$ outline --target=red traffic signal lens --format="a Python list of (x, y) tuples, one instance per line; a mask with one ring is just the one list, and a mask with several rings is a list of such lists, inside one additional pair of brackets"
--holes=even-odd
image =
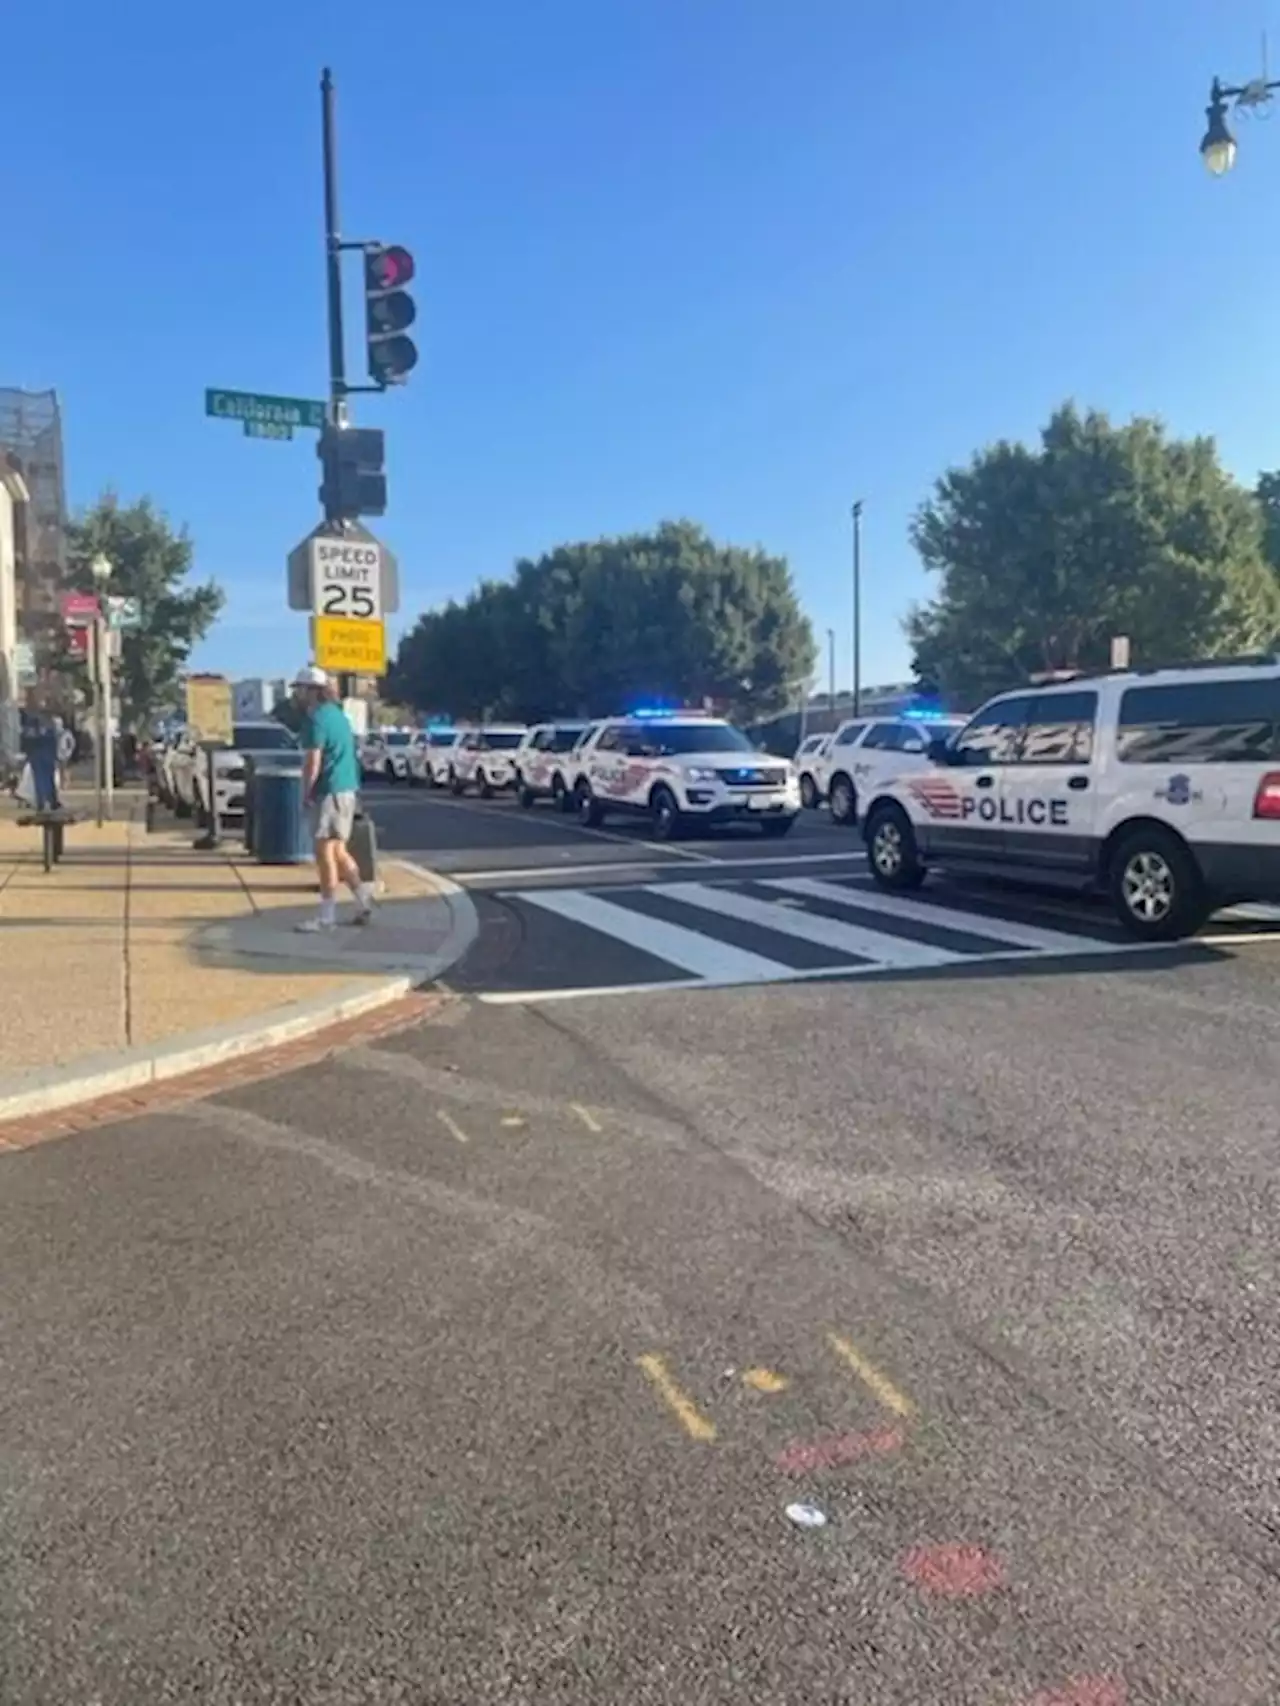
[(411, 281), (415, 273), (415, 265), (411, 252), (400, 246), (393, 246), (366, 253), (366, 287), (371, 290), (384, 291), (402, 288)]

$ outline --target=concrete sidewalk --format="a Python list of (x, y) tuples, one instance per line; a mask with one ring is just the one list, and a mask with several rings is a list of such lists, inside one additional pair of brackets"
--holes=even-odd
[(402, 995), (439, 975), (475, 938), (475, 908), (452, 884), (388, 860), (381, 868), (385, 896), (377, 925), (317, 939), (296, 935), (292, 925), (315, 908), (315, 878), (310, 867), (259, 867), (235, 844), (219, 852), (196, 852), (187, 832), (148, 833), (140, 813), (126, 822), (77, 824), (67, 835), (67, 857), (49, 875), (42, 870), (38, 831), (18, 828), (11, 812), (0, 816), (0, 1121), (63, 1106), (289, 1040)]

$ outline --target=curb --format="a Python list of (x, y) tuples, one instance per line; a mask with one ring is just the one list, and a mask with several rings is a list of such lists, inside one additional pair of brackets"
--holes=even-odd
[(66, 1068), (42, 1068), (0, 1081), (0, 1125), (30, 1116), (52, 1112), (142, 1088), (292, 1043), (405, 998), (414, 990), (415, 980), (402, 976), (381, 979), (371, 987), (365, 982), (354, 983), (335, 992), (239, 1021), (193, 1033), (167, 1044), (87, 1057)]

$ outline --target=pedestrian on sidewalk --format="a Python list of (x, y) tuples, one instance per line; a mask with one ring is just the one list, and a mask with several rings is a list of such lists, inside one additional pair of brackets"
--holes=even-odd
[(306, 665), (294, 681), (295, 699), (303, 715), (302, 742), (305, 753), (303, 776), (304, 803), (309, 807), (321, 896), (318, 914), (296, 926), (306, 934), (332, 930), (336, 924), (336, 899), (339, 883), (345, 883), (357, 902), (356, 923), (368, 923), (373, 911), (372, 885), (364, 883), (347, 846), (353, 829), (360, 775), (353, 730), (326, 672), (316, 665)]

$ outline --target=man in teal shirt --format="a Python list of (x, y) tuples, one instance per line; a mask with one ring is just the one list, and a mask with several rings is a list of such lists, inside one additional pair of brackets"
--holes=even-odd
[(353, 830), (360, 774), (353, 729), (324, 670), (310, 664), (300, 671), (294, 683), (295, 697), (304, 716), (302, 742), (305, 753), (303, 775), (304, 801), (309, 808), (321, 894), (319, 914), (297, 926), (303, 932), (316, 933), (333, 929), (336, 924), (336, 896), (340, 881), (350, 889), (357, 903), (356, 923), (367, 923), (371, 917), (373, 901), (371, 885), (362, 882), (358, 866), (346, 847)]

